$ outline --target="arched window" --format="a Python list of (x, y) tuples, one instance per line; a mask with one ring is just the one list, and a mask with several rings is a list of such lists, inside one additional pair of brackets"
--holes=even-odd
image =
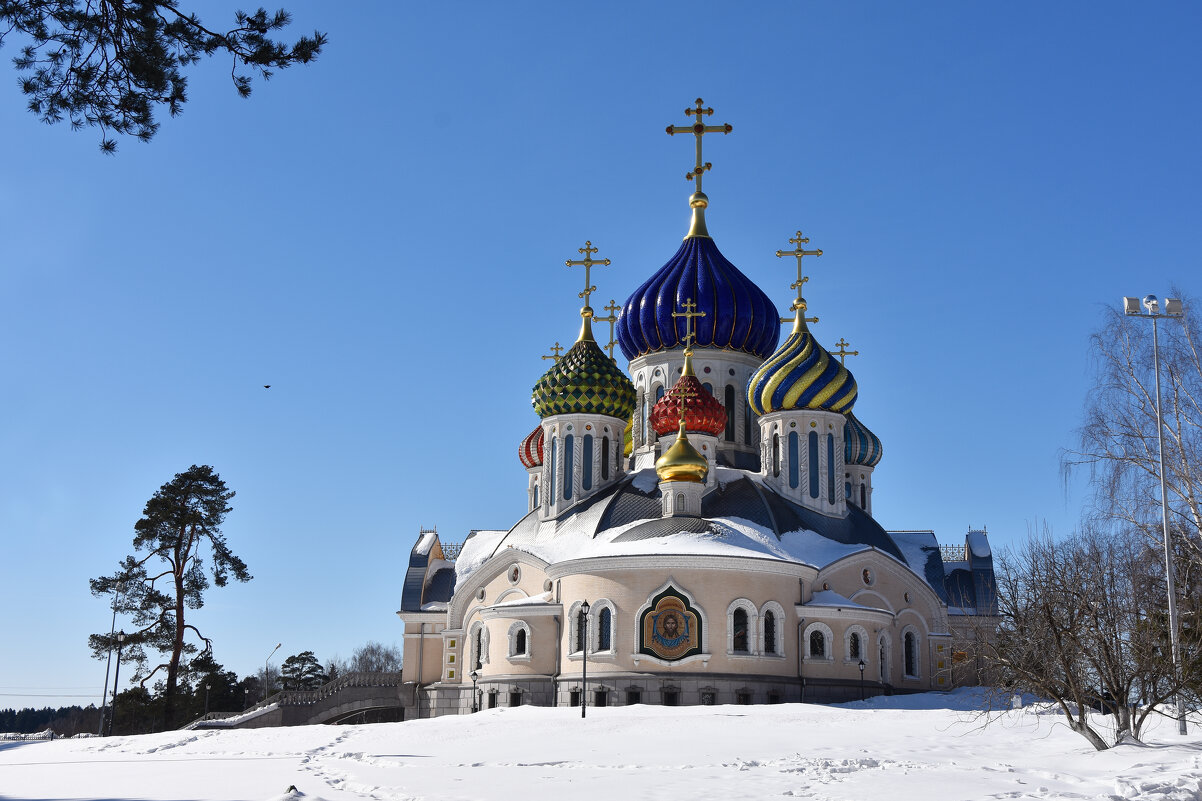
[(882, 633), (878, 642), (879, 675), (881, 683), (889, 683), (890, 679), (890, 657), (889, 642), (884, 633)]
[(645, 392), (640, 391), (641, 405), (641, 420), (642, 424), (640, 430), (640, 443), (644, 443), (648, 441), (649, 411), (649, 404)]
[(735, 402), (736, 392), (733, 385), (727, 385), (724, 392), (727, 420), (725, 434), (725, 440), (732, 442), (735, 440)]
[(852, 503), (855, 503), (852, 490), (852, 486), (850, 478), (850, 474), (845, 474), (845, 499)]
[(681, 513), (685, 512), (685, 502), (686, 504), (685, 496), (682, 492), (676, 496), (675, 506), (676, 512)]
[(828, 503), (835, 504), (835, 462), (834, 439), (833, 434), (828, 433), (826, 438), (827, 472), (828, 484), (827, 488), (828, 492)]
[(527, 648), (527, 632), (523, 629), (518, 631), (515, 640), (515, 655), (525, 655)]
[(664, 396), (665, 392), (665, 388), (662, 386), (657, 386), (655, 390), (655, 398), (657, 403)]
[(752, 442), (752, 432), (750, 406), (745, 404), (744, 409), (744, 429), (743, 433), (744, 437), (744, 443), (750, 445)]
[(489, 635), (488, 629), (481, 623), (477, 621), (473, 626), (469, 636), (470, 650), (470, 656), (469, 663), (473, 669), (480, 669), (488, 663)]
[(583, 438), (582, 459), (582, 488), (586, 491), (591, 490), (592, 485), (593, 465), (593, 436), (587, 433)]
[(862, 658), (862, 650), (861, 637), (858, 632), (852, 632), (849, 637), (848, 650), (848, 658), (852, 660), (858, 660)]
[(809, 654), (811, 658), (826, 658), (826, 639), (823, 631), (816, 630), (811, 632), (809, 639)]
[(557, 438), (553, 436), (551, 440), (550, 457), (549, 463), (550, 467), (550, 494), (546, 497), (550, 503), (554, 502), (557, 474), (556, 468), (557, 466)]
[(789, 484), (790, 488), (796, 489), (799, 484), (799, 440), (797, 432), (790, 432), (788, 436), (788, 470)]
[(764, 652), (768, 654), (774, 654), (778, 653), (777, 642), (777, 631), (776, 614), (770, 610), (764, 613)]
[(780, 473), (780, 464), (781, 460), (779, 434), (774, 432), (772, 440), (772, 459), (773, 473), (774, 477), (779, 477)]
[(866, 510), (866, 485), (861, 483), (860, 490), (860, 507)]
[(759, 611), (757, 632), (760, 645), (759, 651), (762, 656), (784, 657), (785, 649), (783, 640), (785, 615), (783, 607), (775, 601), (767, 601)]
[(712, 384), (707, 382), (703, 384), (704, 387), (707, 393), (711, 395), (713, 394), (713, 389)]
[(597, 650), (602, 651), (608, 651), (612, 649), (612, 611), (607, 607), (603, 607), (598, 616)]
[(483, 641), (483, 628), (478, 627), (475, 634), (473, 669), (480, 669), (483, 664), (483, 654), (484, 650)]
[(732, 650), (736, 653), (749, 653), (748, 616), (746, 610), (742, 608), (738, 608), (734, 610), (732, 618), (733, 629)]
[(535, 482), (533, 489), (533, 507), (536, 508), (539, 504), (539, 485)]
[(510, 626), (509, 633), (509, 658), (514, 661), (528, 661), (531, 654), (531, 635), (528, 625), (523, 621), (517, 621)]
[(832, 661), (835, 642), (832, 630), (827, 624), (820, 622), (814, 622), (807, 626), (804, 633), (804, 660), (809, 661)]
[(603, 481), (609, 480), (610, 471), (610, 442), (608, 436), (602, 439), (601, 460), (601, 476)]
[(903, 636), (904, 658), (904, 670), (907, 677), (914, 678), (919, 677), (919, 660), (917, 636), (913, 631), (907, 631)]
[(811, 497), (815, 499), (819, 497), (819, 484), (818, 461), (819, 440), (817, 432), (811, 431), (808, 435), (808, 459), (809, 481), (809, 492)]
[(574, 460), (574, 438), (572, 434), (565, 437), (564, 454), (564, 465), (563, 498), (569, 501), (572, 497), (573, 474), (574, 470), (573, 462)]
[(586, 635), (588, 627), (587, 616), (583, 610), (578, 610), (576, 622), (575, 652), (584, 652), (586, 643)]

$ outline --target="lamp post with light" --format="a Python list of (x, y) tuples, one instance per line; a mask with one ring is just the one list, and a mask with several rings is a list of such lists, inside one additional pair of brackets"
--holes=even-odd
[(278, 642), (277, 644), (269, 654), (265, 660), (265, 665), (263, 685), (263, 701), (267, 700), (269, 685), (269, 661), (276, 651), (278, 651), (282, 644)]
[(589, 644), (588, 629), (590, 605), (585, 599), (581, 604), (580, 609), (581, 617), (580, 624), (582, 628), (582, 673), (581, 696), (581, 713), (582, 719), (586, 717), (587, 699), (587, 653)]
[(858, 663), (858, 667), (860, 675), (860, 701), (865, 701), (864, 682), (864, 676), (866, 665), (865, 661), (861, 658)]
[(207, 716), (209, 712), (209, 700), (210, 684), (207, 680), (204, 685), (205, 691), (206, 692), (205, 699), (205, 703), (204, 714)]
[(102, 706), (99, 724), (98, 735), (103, 735), (104, 730), (108, 696), (108, 687), (109, 671), (111, 667), (112, 653), (111, 643), (115, 635), (115, 619), (120, 597), (123, 593), (125, 588), (124, 582), (118, 582), (115, 587), (115, 592), (112, 607), (112, 617), (110, 635), (110, 647), (108, 653), (108, 660), (106, 663), (106, 675), (102, 697)]
[(477, 670), (473, 670), (470, 675), (473, 683), (472, 708), (472, 712), (474, 713), (478, 712), (480, 708), (478, 692), (477, 691), (477, 684), (479, 677), (479, 673)]
[[(1162, 511), (1162, 522), (1168, 603), (1171, 652), (1175, 679), (1180, 683), (1181, 673), (1181, 663), (1177, 612), (1175, 594), (1175, 576), (1168, 520), (1167, 487), (1164, 463), (1163, 420), (1161, 404), (1158, 333), (1157, 320), (1163, 318), (1183, 318), (1183, 308), (1179, 298), (1165, 298), (1164, 312), (1160, 312), (1158, 298), (1154, 295), (1147, 295), (1141, 301), (1146, 313), (1140, 313), (1141, 300), (1133, 297), (1124, 297), (1124, 313), (1129, 316), (1152, 319), (1158, 450)], [(1187, 732), (1183, 700), (1178, 690), (1175, 699), (1178, 716), (1178, 733), (1184, 736)]]
[(117, 689), (119, 685), (119, 674), (121, 659), (121, 653), (126, 633), (122, 630), (117, 633), (117, 657), (114, 676), (113, 692), (112, 696), (113, 700), (111, 707), (108, 728), (108, 735), (111, 736), (113, 732), (113, 726), (115, 718), (115, 705), (117, 693)]

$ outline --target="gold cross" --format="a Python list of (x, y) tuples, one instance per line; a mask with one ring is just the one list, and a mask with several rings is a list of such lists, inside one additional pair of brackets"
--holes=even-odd
[(802, 237), (802, 233), (799, 229), (793, 238), (788, 240), (798, 246), (793, 250), (789, 251), (776, 250), (776, 257), (795, 256), (797, 260), (797, 280), (789, 286), (797, 291), (797, 298), (792, 308), (804, 307), (804, 300), (802, 296), (802, 287), (810, 279), (803, 275), (802, 260), (803, 256), (820, 256), (824, 253), (821, 249), (805, 250), (801, 246), (810, 242), (809, 237)]
[(686, 180), (695, 180), (696, 192), (700, 194), (702, 190), (702, 174), (712, 168), (712, 163), (702, 161), (702, 138), (705, 133), (718, 133), (729, 134), (733, 129), (730, 124), (707, 126), (701, 120), (702, 116), (710, 116), (714, 113), (713, 109), (704, 107), (703, 100), (698, 97), (695, 109), (685, 109), (685, 115), (697, 118), (693, 125), (685, 126), (670, 125), (665, 130), (670, 136), (679, 133), (693, 133), (696, 138), (696, 164), (693, 170), (686, 175)]
[(592, 310), (589, 305), (589, 298), (592, 292), (596, 291), (596, 287), (591, 285), (590, 274), (591, 267), (595, 265), (607, 266), (611, 263), (609, 259), (593, 260), (591, 255), (599, 252), (597, 248), (592, 247), (591, 241), (586, 241), (585, 247), (577, 249), (579, 253), (585, 254), (585, 258), (581, 260), (569, 260), (565, 261), (566, 266), (583, 266), (585, 270), (585, 289), (577, 295), (585, 300), (585, 309), (591, 317)]
[(563, 349), (558, 340), (550, 350), (553, 352), (549, 355), (540, 356), (543, 360), (552, 359), (556, 362), (560, 359)]
[(693, 319), (706, 316), (705, 312), (696, 312), (697, 306), (692, 300), (692, 298), (689, 298), (680, 305), (686, 310), (683, 312), (672, 312), (673, 317), (686, 317), (686, 332), (685, 343), (686, 351), (691, 352), (692, 344), (696, 337), (693, 327)]
[(609, 340), (607, 347), (610, 358), (613, 360), (613, 349), (616, 343), (614, 335), (614, 327), (618, 317), (617, 312), (622, 308), (616, 304), (616, 299), (611, 299), (610, 304), (602, 308), (610, 313), (604, 317), (594, 317), (593, 319), (598, 322), (608, 322), (610, 327)]
[(842, 337), (836, 344), (840, 349), (833, 354), (840, 356), (841, 364), (845, 364), (845, 357), (849, 355), (859, 355), (859, 351), (848, 351), (846, 349), (849, 344)]
[(686, 406), (688, 402), (698, 396), (692, 385), (686, 383), (677, 385), (675, 391), (680, 399), (679, 408), (679, 422), (682, 426), (685, 422)]

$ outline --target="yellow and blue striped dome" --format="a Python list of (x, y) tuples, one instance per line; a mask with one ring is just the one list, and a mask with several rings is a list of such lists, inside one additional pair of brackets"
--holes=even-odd
[(848, 413), (852, 410), (858, 393), (856, 382), (850, 371), (819, 344), (808, 330), (803, 318), (804, 311), (797, 311), (793, 331), (783, 344), (759, 368), (751, 377), (748, 386), (748, 397), (751, 410), (758, 416), (777, 411), (800, 409), (809, 409)]
[(881, 461), (883, 450), (880, 439), (872, 432), (852, 413), (848, 412), (846, 416), (847, 422), (844, 428), (845, 454), (845, 464), (850, 465), (858, 465), (870, 467), (874, 467)]

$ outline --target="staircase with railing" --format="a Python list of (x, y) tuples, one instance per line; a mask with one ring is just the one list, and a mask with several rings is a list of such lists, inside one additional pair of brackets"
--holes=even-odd
[[(285, 690), (272, 695), (239, 713), (209, 713), (185, 725), (183, 729), (210, 728), (235, 728), (268, 725), (293, 725), (326, 722), (340, 715), (365, 709), (398, 708), (408, 705), (399, 690), (402, 686), (402, 674), (398, 672), (352, 672), (339, 677), (313, 690)], [(272, 713), (279, 721), (267, 722), (262, 719)]]

